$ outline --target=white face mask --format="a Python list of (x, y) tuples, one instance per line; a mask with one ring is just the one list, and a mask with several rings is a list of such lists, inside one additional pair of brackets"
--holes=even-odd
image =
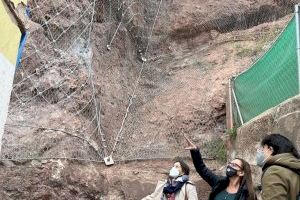
[(177, 178), (179, 175), (179, 170), (177, 168), (173, 167), (172, 167), (169, 173), (169, 176), (173, 178)]

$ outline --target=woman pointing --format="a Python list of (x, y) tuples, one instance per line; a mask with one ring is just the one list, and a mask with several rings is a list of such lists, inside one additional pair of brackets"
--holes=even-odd
[(190, 150), (195, 169), (202, 178), (211, 186), (212, 190), (209, 196), (208, 200), (255, 200), (256, 198), (254, 191), (251, 174), (250, 164), (243, 159), (237, 158), (228, 163), (226, 170), (226, 176), (219, 176), (215, 174), (209, 169), (208, 169), (203, 161), (199, 148), (185, 135), (184, 136), (188, 145), (185, 149)]

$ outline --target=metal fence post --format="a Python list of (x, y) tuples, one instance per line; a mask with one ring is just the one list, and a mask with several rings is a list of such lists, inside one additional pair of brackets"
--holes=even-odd
[[(245, 124), (244, 123), (244, 121), (241, 114), (238, 102), (236, 96), (234, 89), (234, 87), (235, 86), (231, 85), (232, 91), (232, 93), (236, 107), (238, 114), (238, 116), (241, 122), (241, 125)], [(234, 78), (233, 80), (235, 80)]]
[(233, 116), (232, 103), (233, 105), (232, 100), (232, 94), (231, 83), (231, 79), (229, 79), (228, 83), (228, 87), (226, 93), (227, 91), (227, 96), (226, 100), (227, 98), (226, 105), (226, 123), (227, 129), (229, 129), (233, 128)]

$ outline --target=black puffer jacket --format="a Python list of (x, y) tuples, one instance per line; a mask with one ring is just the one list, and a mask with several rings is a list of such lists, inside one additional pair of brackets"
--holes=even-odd
[[(212, 191), (209, 196), (209, 200), (214, 200), (217, 194), (224, 190), (225, 190), (229, 183), (229, 179), (225, 176), (219, 176), (215, 175), (212, 171), (208, 169), (204, 163), (200, 153), (199, 149), (195, 150), (191, 150), (191, 154), (195, 168), (196, 170), (203, 179), (212, 187)], [(237, 193), (235, 200), (247, 200), (248, 192), (247, 185), (242, 185), (244, 186), (241, 186)]]

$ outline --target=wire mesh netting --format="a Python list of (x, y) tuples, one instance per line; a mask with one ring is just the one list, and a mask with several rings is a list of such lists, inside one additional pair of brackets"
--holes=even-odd
[[(274, 107), (285, 100), (298, 94), (298, 71), (297, 60), (296, 37), (296, 25), (295, 18), (292, 18), (286, 28), (271, 47), (250, 69), (236, 77), (234, 81), (234, 89), (242, 118), (245, 123), (270, 108)], [(241, 124), (237, 110), (235, 105), (235, 120), (237, 124)]]
[[(29, 28), (24, 55), (18, 68), (14, 82), (9, 112), (1, 147), (1, 159), (32, 159), (63, 158), (100, 161), (105, 157), (114, 153), (123, 137), (122, 132), (144, 67), (144, 62), (140, 62), (139, 70), (134, 82), (130, 84), (127, 92), (129, 100), (126, 106), (118, 131), (106, 135), (102, 132), (100, 115), (101, 111), (101, 100), (97, 93), (99, 89), (95, 84), (94, 70), (92, 68), (92, 52), (91, 39), (92, 25), (97, 19), (108, 25), (101, 37), (107, 40), (104, 51), (110, 51), (124, 27), (134, 32), (136, 53), (140, 61), (144, 61), (149, 48), (149, 41), (161, 8), (162, 1), (147, 1), (142, 7), (149, 7), (144, 10), (136, 9), (141, 2), (135, 1), (76, 1), (69, 0), (55, 1), (32, 0), (28, 2), (31, 23), (28, 24)], [(137, 26), (132, 26), (134, 17), (138, 15), (143, 16), (143, 21), (139, 22)], [(122, 156), (115, 156), (119, 159), (126, 159)], [(99, 13), (94, 14), (97, 8)]]
[(96, 102), (93, 89), (91, 62), (90, 36), (94, 14), (95, 1), (82, 1), (79, 11), (72, 1), (44, 1), (29, 1), (31, 23), (29, 25), (26, 48), (20, 65), (17, 70), (14, 82), (8, 117), (5, 132), (2, 140), (1, 159), (25, 159), (61, 157), (93, 159), (104, 155), (103, 149), (100, 145), (101, 137), (98, 130)]
[[(167, 52), (169, 47), (162, 45), (169, 37), (175, 40), (193, 36), (198, 33), (216, 30), (222, 33), (248, 28), (267, 21), (275, 20), (279, 17), (271, 11), (259, 13), (235, 14), (240, 8), (238, 4), (232, 11), (227, 7), (223, 14), (216, 19), (200, 21), (196, 26), (184, 27), (169, 34), (173, 22), (161, 23), (161, 18), (167, 21), (170, 16), (167, 12), (174, 9), (169, 1), (155, 0), (64, 0), (28, 0), (30, 18), (28, 35), (24, 54), (15, 76), (7, 122), (1, 145), (1, 159), (37, 159), (60, 158), (97, 161), (101, 161), (106, 157), (111, 155), (113, 159), (118, 161), (144, 159), (171, 158), (178, 156), (187, 156), (188, 152), (183, 149), (182, 133), (190, 132), (187, 127), (177, 127), (176, 120), (165, 111), (164, 119), (157, 119), (153, 116), (144, 114), (154, 110), (155, 99), (161, 90), (172, 91), (184, 88), (184, 81), (179, 80), (173, 81), (170, 85), (168, 66), (159, 66), (164, 58), (174, 65), (185, 56), (173, 60), (173, 55), (163, 54), (156, 50), (163, 47)], [(212, 114), (202, 110), (197, 111), (192, 110), (201, 116), (191, 129), (196, 133), (204, 126), (221, 125), (209, 128), (224, 129), (224, 125), (214, 122), (210, 124), (206, 118)], [(220, 139), (208, 145), (210, 149), (219, 149)], [(209, 12), (209, 16), (213, 19), (219, 9), (215, 12)], [(155, 112), (163, 112), (163, 106), (156, 108)], [(202, 76), (207, 72), (203, 69), (197, 69)], [(198, 137), (203, 141), (209, 137), (205, 135)], [(185, 125), (189, 125), (189, 119), (183, 119)], [(245, 95), (237, 92), (238, 97)], [(179, 6), (191, 6), (185, 3)], [(190, 49), (184, 49), (182, 54)], [(209, 96), (203, 98), (208, 101)], [(206, 87), (205, 92), (211, 89)], [(160, 29), (156, 28), (158, 24)]]

